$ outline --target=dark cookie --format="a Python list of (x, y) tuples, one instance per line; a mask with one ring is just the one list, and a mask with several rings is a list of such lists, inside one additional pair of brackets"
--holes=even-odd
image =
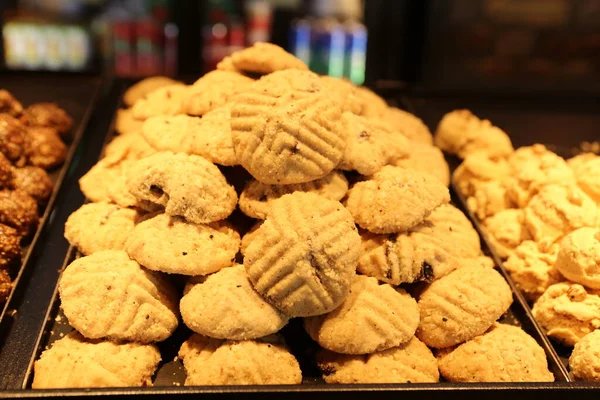
[(30, 126), (35, 126), (50, 127), (56, 129), (60, 134), (62, 138), (66, 138), (73, 125), (73, 121), (68, 114), (54, 103), (39, 103), (29, 106), (24, 112)]
[(13, 168), (9, 160), (5, 157), (3, 153), (0, 152), (0, 189), (8, 189), (13, 188), (14, 182)]
[(16, 189), (21, 190), (36, 200), (38, 204), (42, 206), (48, 201), (53, 189), (53, 183), (46, 171), (41, 168), (33, 166), (26, 166), (26, 167), (14, 169), (14, 180)]
[(30, 139), (30, 146), (28, 156), (29, 164), (49, 170), (60, 165), (65, 161), (67, 153), (67, 147), (62, 141), (56, 129), (47, 127), (36, 126), (27, 128)]
[(26, 157), (29, 150), (30, 142), (27, 132), (23, 124), (18, 120), (7, 114), (0, 114), (0, 152), (3, 153), (6, 158), (16, 166), (22, 166), (26, 164)]
[(7, 90), (1, 89), (0, 92), (0, 113), (7, 114), (13, 117), (17, 118), (21, 116), (23, 112), (23, 107), (21, 103)]
[(37, 204), (35, 200), (25, 192), (18, 190), (13, 191), (9, 190), (0, 191), (0, 223), (13, 227), (22, 238), (28, 237), (32, 233), (36, 227), (38, 222)]
[(9, 266), (19, 260), (21, 255), (20, 238), (16, 230), (14, 228), (0, 223), (0, 271), (7, 270)]

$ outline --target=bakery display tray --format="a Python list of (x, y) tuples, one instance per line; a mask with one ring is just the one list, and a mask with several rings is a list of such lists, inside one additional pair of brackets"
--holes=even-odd
[[(65, 198), (66, 205), (51, 224), (52, 243), (47, 244), (45, 249), (48, 257), (43, 260), (44, 268), (36, 267), (34, 278), (30, 281), (27, 293), (17, 312), (31, 312), (14, 323), (7, 346), (9, 351), (0, 353), (0, 398), (62, 397), (90, 398), (99, 396), (122, 397), (145, 396), (169, 396), (180, 398), (201, 396), (208, 398), (218, 397), (223, 398), (238, 396), (257, 399), (278, 398), (320, 398), (334, 399), (349, 396), (376, 396), (380, 398), (418, 398), (434, 396), (438, 398), (478, 398), (482, 396), (503, 397), (531, 392), (553, 395), (572, 394), (574, 389), (578, 395), (595, 395), (599, 385), (570, 382), (566, 367), (547, 338), (532, 317), (530, 309), (525, 300), (508, 278), (514, 296), (514, 301), (509, 311), (502, 318), (502, 322), (522, 326), (546, 351), (550, 368), (557, 381), (553, 383), (485, 383), (463, 384), (443, 382), (434, 384), (328, 385), (323, 382), (314, 361), (315, 345), (305, 333), (300, 320), (294, 319), (281, 331), (299, 361), (305, 378), (302, 385), (278, 386), (256, 386), (184, 387), (185, 374), (182, 364), (176, 357), (179, 347), (191, 333), (182, 323), (171, 338), (159, 344), (163, 360), (156, 375), (154, 387), (113, 389), (95, 389), (31, 390), (33, 363), (47, 346), (71, 330), (60, 310), (60, 302), (56, 289), (60, 270), (79, 255), (62, 239), (64, 222), (70, 213), (85, 202), (76, 182), (98, 159), (111, 136), (114, 117), (127, 82), (113, 81), (107, 83), (105, 92), (99, 101), (90, 122), (86, 142), (79, 148), (81, 163), (74, 169)], [(493, 257), (504, 276), (509, 278), (497, 258), (489, 250), (486, 242), (482, 240), (482, 249)], [(397, 102), (405, 108), (418, 113), (409, 98), (399, 98)], [(452, 188), (454, 204), (466, 212), (463, 199)], [(224, 172), (229, 176), (234, 168)], [(35, 295), (40, 290), (44, 296)]]

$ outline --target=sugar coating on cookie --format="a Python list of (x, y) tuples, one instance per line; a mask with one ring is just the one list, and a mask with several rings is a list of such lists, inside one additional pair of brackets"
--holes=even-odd
[(533, 239), (525, 223), (525, 212), (520, 209), (507, 209), (499, 212), (483, 221), (483, 226), (488, 239), (496, 252), (501, 258), (506, 258), (510, 256), (516, 247), (526, 240)]
[(233, 142), (237, 159), (244, 168), (256, 179), (267, 184), (290, 184), (307, 182), (324, 177), (334, 169), (341, 159), (346, 145), (346, 138), (341, 126), (341, 119), (343, 104), (330, 95), (317, 75), (309, 71), (291, 70), (283, 70), (268, 75), (251, 85), (249, 89), (236, 97), (231, 112), (231, 125)]
[(541, 296), (546, 290), (550, 286), (563, 280), (561, 275), (555, 266), (559, 248), (558, 244), (544, 245), (531, 240), (526, 240), (516, 248), (504, 263), (505, 267), (510, 274), (513, 280), (529, 300), (535, 300)]
[(438, 364), (430, 349), (423, 343), (414, 337), (409, 341), (399, 346), (384, 351), (363, 355), (346, 355), (324, 350), (317, 353), (317, 363), (323, 374), (323, 379), (330, 384), (386, 383), (434, 383), (439, 381)]
[(557, 257), (555, 267), (563, 276), (572, 281), (594, 289), (600, 289), (600, 229), (596, 228), (581, 228), (571, 233), (564, 237), (560, 244), (560, 250)]
[(194, 223), (208, 223), (224, 219), (230, 215), (237, 203), (237, 195), (233, 187), (229, 185), (220, 170), (212, 163), (200, 156), (168, 152), (161, 152), (138, 161), (129, 170), (127, 176), (127, 186), (131, 194), (139, 201), (141, 206), (152, 211), (163, 207), (167, 215), (176, 216), (181, 216)]
[(574, 378), (577, 380), (589, 382), (600, 382), (600, 331), (598, 330), (585, 335), (578, 343), (576, 343), (569, 359), (569, 364), (570, 370)]
[(436, 145), (446, 152), (457, 155), (461, 158), (465, 158), (472, 153), (480, 151), (485, 151), (492, 155), (505, 156), (511, 154), (514, 150), (509, 136), (499, 128), (491, 124), (490, 120), (481, 120), (467, 109), (453, 111), (444, 115), (437, 127), (434, 138)]
[(408, 169), (391, 166), (386, 166), (365, 181), (358, 182), (349, 190), (345, 204), (359, 226), (374, 233), (392, 233), (405, 231), (417, 225), (427, 218), (432, 211), (439, 206), (449, 202), (450, 198), (448, 188), (431, 175)]
[(32, 389), (77, 388), (119, 387), (131, 387), (152, 386), (152, 378), (161, 359), (160, 351), (154, 345), (135, 343), (119, 343), (107, 341), (85, 339), (75, 331), (71, 333), (53, 343), (50, 349), (44, 351), (34, 365), (34, 377), (32, 385)]
[(134, 105), (136, 101), (146, 96), (152, 92), (162, 87), (176, 85), (178, 82), (168, 77), (162, 76), (153, 76), (141, 80), (128, 88), (124, 94), (123, 100), (126, 106), (130, 106)]
[[(234, 52), (229, 58), (229, 65), (238, 71), (261, 74), (269, 74), (278, 71), (290, 69), (301, 70), (308, 70), (307, 65), (302, 61), (278, 46), (271, 43), (261, 42), (257, 42), (253, 46)], [(224, 65), (217, 69), (225, 70), (229, 70)]]
[(118, 109), (115, 121), (115, 131), (121, 135), (125, 135), (138, 132), (140, 131), (142, 127), (143, 121), (135, 119), (131, 107), (126, 109)]
[(446, 186), (449, 186), (450, 182), (450, 172), (448, 164), (445, 160), (444, 156), (441, 150), (434, 146), (417, 142), (411, 142), (408, 157), (396, 159), (393, 163), (393, 165), (409, 169), (413, 169), (421, 172), (428, 173), (435, 177)]
[(242, 211), (250, 217), (260, 219), (265, 219), (271, 207), (271, 202), (286, 194), (292, 193), (298, 191), (315, 193), (329, 199), (339, 201), (345, 196), (348, 190), (348, 182), (343, 173), (334, 170), (332, 173), (320, 179), (306, 183), (285, 185), (270, 185), (264, 184), (256, 180), (249, 181), (240, 195), (239, 202), (239, 206)]
[(256, 237), (244, 251), (244, 264), (251, 282), (256, 290), (279, 309), (290, 316), (311, 316), (324, 314), (331, 311), (340, 305), (346, 297), (355, 274), (357, 262), (360, 255), (360, 238), (351, 215), (339, 202), (327, 199), (314, 193), (294, 192), (272, 202), (271, 210), (265, 221), (256, 232)]
[(235, 265), (208, 276), (197, 283), (189, 284), (180, 303), (180, 308), (183, 321), (194, 332), (213, 338), (238, 340), (255, 339), (276, 333), (287, 324), (289, 318), (271, 305), (255, 291), (247, 277), (245, 269), (242, 265)]
[(183, 361), (187, 376), (185, 386), (240, 385), (300, 384), (302, 380), (302, 374), (298, 363), (279, 337), (273, 335), (257, 340), (231, 341), (209, 338), (195, 333), (182, 346), (179, 352), (179, 356)]
[(164, 86), (152, 91), (136, 101), (133, 105), (132, 110), (134, 118), (142, 121), (147, 119), (152, 116), (159, 115), (176, 115), (185, 113), (183, 106), (183, 100), (187, 97), (188, 86), (179, 83), (174, 85)]
[(442, 205), (433, 211), (429, 217), (422, 223), (406, 232), (388, 235), (379, 235), (366, 232), (361, 233), (363, 252), (359, 260), (357, 270), (363, 274), (377, 278), (381, 281), (396, 285), (421, 281), (430, 282), (448, 274), (460, 266), (464, 260), (479, 256), (481, 251), (478, 233), (464, 214), (452, 205)]
[(329, 314), (306, 318), (304, 322), (307, 331), (311, 337), (323, 347), (334, 352), (344, 354), (366, 354), (391, 348), (407, 342), (413, 337), (419, 323), (419, 311), (416, 301), (402, 289), (395, 289), (387, 284), (378, 284), (378, 279), (357, 275), (351, 287), (349, 295), (341, 305)]
[(130, 259), (124, 251), (106, 250), (74, 260), (64, 271), (58, 285), (62, 308), (69, 323), (85, 337), (91, 339), (107, 338), (113, 340), (122, 340), (146, 343), (162, 341), (169, 337), (177, 326), (177, 294), (166, 279), (155, 272), (143, 269), (138, 263)]
[(237, 231), (228, 223), (223, 221), (206, 224), (195, 224), (187, 221), (180, 217), (174, 217), (161, 213), (149, 217), (140, 222), (129, 234), (124, 248), (130, 257), (148, 269), (168, 273), (194, 276), (201, 275), (206, 275), (232, 265), (240, 246), (240, 237)]
[(405, 137), (413, 142), (428, 145), (433, 145), (433, 137), (428, 127), (424, 124), (422, 120), (414, 115), (408, 112), (395, 107), (388, 107), (382, 117), (384, 121), (385, 121), (402, 133)]
[(471, 339), (483, 333), (509, 308), (513, 301), (511, 289), (501, 275), (496, 270), (470, 265), (458, 269), (446, 276), (432, 283), (421, 293), (418, 303), (420, 309), (421, 321), (416, 336), (429, 346), (437, 348), (444, 348), (456, 345)]
[(453, 172), (452, 178), (458, 189), (465, 196), (473, 196), (480, 185), (490, 182), (497, 181), (503, 181), (510, 175), (511, 171), (510, 167), (505, 157), (491, 154), (485, 151), (480, 151), (469, 154), (457, 168)]
[(190, 86), (183, 100), (183, 109), (187, 115), (201, 116), (212, 110), (225, 104), (234, 96), (239, 93), (244, 91), (254, 80), (238, 73), (228, 71), (214, 70), (206, 74), (200, 78)]
[(529, 335), (519, 327), (502, 324), (494, 324), (486, 333), (464, 343), (439, 358), (439, 367), (441, 375), (450, 382), (554, 382), (554, 376), (549, 370), (545, 352), (541, 346)]
[(123, 208), (117, 205), (103, 202), (85, 204), (70, 215), (66, 222), (64, 235), (71, 245), (77, 247), (82, 254), (87, 255), (104, 250), (123, 250), (127, 239), (133, 230), (137, 221), (141, 216), (136, 210), (132, 209)]
[(586, 335), (600, 327), (600, 292), (585, 288), (579, 284), (567, 282), (560, 282), (549, 287), (535, 303), (532, 311), (535, 318), (545, 331), (547, 335), (559, 341), (568, 346), (572, 346)]

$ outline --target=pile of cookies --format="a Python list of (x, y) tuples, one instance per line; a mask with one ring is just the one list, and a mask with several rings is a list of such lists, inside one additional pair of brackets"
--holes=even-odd
[(464, 109), (447, 114), (437, 128), (436, 143), (446, 151), (465, 159), (452, 175), (456, 186), (467, 198), (468, 206), (482, 222), (488, 237), (498, 254), (506, 260), (504, 264), (515, 282), (533, 304), (533, 314), (550, 337), (569, 347), (576, 346), (570, 361), (572, 375), (577, 379), (600, 381), (600, 355), (600, 335), (592, 333), (600, 327), (600, 228), (600, 156), (592, 153), (584, 153), (566, 160), (539, 144), (513, 150), (507, 135), (488, 121), (482, 121)]
[[(497, 322), (513, 303), (510, 287), (481, 252), (478, 234), (463, 213), (449, 203), (449, 168), (427, 128), (417, 117), (393, 107), (369, 90), (340, 79), (316, 76), (299, 60), (275, 45), (260, 43), (225, 58), (216, 69), (189, 86), (161, 78), (144, 80), (127, 91), (124, 102), (132, 107), (119, 112), (115, 127), (121, 134), (107, 146), (104, 156), (79, 182), (89, 201), (68, 218), (64, 235), (83, 255), (65, 268), (58, 286), (62, 308), (74, 332), (54, 343), (36, 363), (33, 387), (149, 386), (161, 357), (155, 344), (170, 337), (181, 322), (193, 333), (178, 351), (187, 374), (186, 385), (300, 384), (303, 378), (300, 364), (285, 342), (298, 339), (280, 332), (292, 318), (302, 318), (303, 326), (317, 349), (316, 362), (326, 383), (405, 383), (449, 381), (552, 381), (543, 349), (521, 329)], [(81, 379), (76, 365), (86, 366), (85, 379)]]
[(12, 286), (9, 270), (21, 261), (21, 244), (27, 242), (33, 234), (38, 224), (38, 212), (42, 212), (52, 192), (53, 183), (46, 171), (54, 169), (65, 161), (67, 153), (67, 147), (63, 141), (71, 130), (72, 119), (54, 103), (37, 103), (26, 108), (8, 91), (0, 88), (0, 306), (5, 302), (11, 290)]

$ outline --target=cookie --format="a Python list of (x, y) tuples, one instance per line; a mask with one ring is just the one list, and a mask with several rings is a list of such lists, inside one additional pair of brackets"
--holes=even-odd
[(216, 166), (200, 156), (168, 152), (160, 152), (136, 162), (127, 172), (127, 186), (131, 194), (149, 211), (153, 211), (164, 208), (166, 214), (173, 216), (181, 216), (194, 223), (209, 223), (227, 218), (235, 208), (237, 201), (237, 195), (233, 187), (228, 184), (225, 178)]
[(491, 124), (490, 120), (481, 120), (467, 109), (453, 111), (444, 115), (437, 127), (434, 138), (435, 144), (444, 151), (464, 159), (470, 154), (479, 151), (485, 151), (494, 156), (509, 156), (514, 150), (511, 141), (508, 135), (499, 128)]
[(117, 171), (113, 181), (108, 182), (107, 191), (110, 202), (117, 204), (122, 207), (134, 207), (138, 205), (136, 198), (129, 192), (127, 185), (127, 173), (135, 164), (135, 160), (124, 160), (118, 164)]
[(569, 359), (569, 365), (571, 373), (576, 380), (590, 382), (600, 382), (600, 349), (600, 331), (594, 331), (585, 336), (577, 343), (575, 345)]
[(545, 187), (531, 199), (524, 212), (524, 220), (527, 228), (534, 240), (544, 243), (553, 243), (570, 232), (582, 227), (596, 226), (598, 215), (598, 207), (585, 193), (575, 186), (550, 185)]
[(201, 116), (214, 109), (224, 105), (234, 96), (246, 90), (247, 87), (254, 82), (254, 80), (238, 73), (228, 71), (214, 70), (204, 75), (189, 87), (186, 96), (183, 100), (183, 109), (186, 114), (196, 116)]
[(222, 268), (231, 266), (240, 247), (240, 239), (239, 235), (232, 226), (225, 222), (217, 222), (206, 225), (187, 222), (182, 217), (173, 217), (163, 213), (147, 218), (138, 224), (128, 236), (125, 248), (130, 257), (148, 269), (161, 272), (195, 276), (204, 275), (218, 271)]
[(298, 191), (315, 193), (329, 199), (339, 201), (344, 197), (348, 190), (348, 182), (343, 173), (335, 171), (321, 179), (301, 184), (281, 185), (270, 185), (264, 184), (256, 180), (249, 181), (240, 195), (239, 206), (242, 211), (250, 217), (260, 219), (265, 219), (271, 207), (271, 202), (284, 195)]
[(385, 100), (368, 88), (364, 86), (358, 86), (355, 90), (355, 95), (359, 100), (362, 104), (362, 111), (361, 115), (370, 118), (381, 118), (385, 115), (388, 110), (387, 104)]
[(183, 361), (187, 376), (185, 386), (245, 385), (301, 384), (302, 374), (298, 362), (277, 336), (269, 336), (258, 340), (228, 341), (210, 338), (195, 334), (182, 345), (178, 355)]
[(387, 108), (382, 116), (383, 120), (390, 124), (396, 129), (402, 133), (405, 137), (413, 142), (428, 145), (433, 145), (433, 137), (428, 127), (424, 124), (422, 120), (414, 115), (408, 112), (395, 107), (387, 107)]
[(439, 358), (439, 369), (442, 376), (450, 382), (554, 382), (554, 375), (549, 371), (545, 351), (534, 339), (519, 327), (502, 324), (494, 324), (486, 333), (460, 345)]
[(85, 204), (70, 215), (66, 222), (64, 235), (71, 245), (77, 247), (80, 252), (85, 255), (89, 255), (96, 252), (106, 250), (124, 250), (126, 241), (133, 231), (134, 227), (140, 216), (136, 210), (121, 207), (117, 205), (103, 202)]
[(377, 278), (381, 281), (396, 285), (421, 281), (430, 282), (448, 274), (460, 266), (464, 259), (477, 257), (481, 252), (478, 234), (466, 216), (452, 205), (442, 205), (433, 211), (429, 217), (421, 224), (405, 232), (388, 235), (378, 235), (366, 232), (361, 234), (363, 252), (359, 260), (357, 270), (363, 274)]
[(0, 305), (4, 305), (8, 298), (12, 290), (13, 285), (11, 279), (10, 274), (9, 276), (8, 271), (0, 269)]
[(460, 268), (446, 276), (432, 283), (422, 292), (418, 301), (421, 319), (416, 335), (419, 339), (429, 346), (437, 348), (445, 348), (459, 344), (484, 333), (510, 306), (513, 300), (511, 289), (501, 275), (496, 270), (473, 265)]
[(526, 240), (519, 245), (512, 253), (504, 263), (505, 267), (510, 274), (515, 283), (529, 300), (535, 300), (545, 292), (548, 287), (563, 280), (561, 275), (554, 265), (556, 261), (559, 249), (558, 244), (544, 245), (531, 240)]
[(575, 156), (566, 160), (567, 165), (575, 172), (581, 167), (589, 161), (591, 161), (599, 157), (597, 154), (593, 153), (582, 153)]
[(0, 190), (0, 224), (8, 225), (16, 230), (18, 235), (22, 238), (29, 238), (33, 233), (37, 227), (39, 219), (37, 201), (22, 190)]
[(66, 112), (55, 103), (46, 102), (30, 105), (24, 112), (24, 118), (29, 126), (45, 127), (55, 129), (63, 139), (67, 138), (73, 126), (73, 120)]
[(23, 110), (22, 104), (8, 91), (4, 89), (0, 89), (0, 114), (7, 114), (15, 118), (19, 118), (22, 114)]
[(0, 223), (0, 271), (5, 271), (21, 259), (20, 237), (18, 234), (17, 230), (7, 225)]
[(50, 349), (44, 351), (34, 365), (34, 377), (31, 389), (76, 388), (120, 387), (131, 387), (152, 386), (152, 378), (161, 360), (160, 352), (154, 345), (134, 343), (116, 343), (108, 341), (87, 340), (74, 331), (53, 343)]
[(257, 232), (260, 227), (264, 221), (261, 220), (252, 226), (252, 228), (242, 237), (241, 242), (240, 251), (243, 256), (245, 255), (246, 251), (246, 250), (252, 242), (256, 239), (259, 234)]
[(595, 155), (592, 157), (587, 156), (585, 160), (581, 155), (581, 162), (571, 162), (569, 165), (575, 174), (575, 178), (579, 187), (593, 200), (598, 204), (600, 204), (600, 156)]
[(331, 95), (339, 97), (337, 101), (344, 103), (344, 112), (350, 112), (356, 115), (362, 115), (363, 106), (363, 102), (356, 94), (356, 87), (350, 80), (325, 75), (323, 76), (319, 76), (324, 85), (328, 88)]
[(393, 165), (407, 169), (411, 169), (430, 174), (438, 179), (444, 186), (449, 186), (450, 182), (450, 172), (448, 164), (445, 159), (443, 154), (440, 149), (431, 145), (419, 143), (420, 142), (412, 142), (410, 145), (408, 155), (405, 157), (396, 159), (392, 164)]
[(62, 308), (69, 324), (89, 339), (106, 338), (112, 340), (133, 341), (143, 343), (158, 342), (167, 339), (178, 325), (177, 308), (177, 294), (164, 277), (154, 272), (145, 270), (136, 262), (130, 259), (124, 251), (107, 250), (97, 252), (74, 261), (63, 271), (58, 287)]
[(6, 158), (2, 152), (0, 152), (0, 189), (12, 189), (14, 186), (14, 176), (12, 163)]
[(142, 121), (147, 119), (152, 116), (159, 115), (173, 115), (184, 114), (183, 102), (187, 95), (189, 87), (179, 83), (171, 85), (164, 86), (150, 92), (145, 96), (137, 100), (132, 106), (132, 110), (134, 118)]
[(307, 182), (324, 177), (334, 169), (341, 159), (346, 145), (346, 138), (341, 126), (341, 117), (344, 106), (331, 97), (317, 75), (309, 71), (285, 70), (265, 76), (255, 83), (245, 92), (237, 96), (231, 111), (231, 124), (233, 144), (238, 161), (256, 179), (267, 184), (290, 184)]
[(564, 276), (569, 280), (593, 289), (600, 289), (600, 229), (596, 228), (583, 228), (576, 230), (564, 237), (560, 244), (560, 250), (554, 267)]
[(126, 171), (133, 165), (133, 161), (120, 161), (116, 163), (112, 162), (109, 158), (104, 158), (97, 163), (83, 176), (79, 180), (80, 189), (88, 200), (95, 202), (106, 202), (115, 203), (123, 207), (129, 207), (137, 204), (137, 200), (129, 192), (125, 183)]
[(525, 223), (525, 214), (524, 210), (518, 209), (507, 209), (499, 212), (483, 221), (483, 225), (487, 238), (495, 251), (500, 257), (504, 259), (509, 257), (517, 246), (526, 240), (533, 239)]
[(28, 163), (33, 166), (40, 167), (47, 170), (51, 170), (64, 163), (67, 155), (67, 147), (60, 138), (58, 133), (54, 128), (44, 127), (28, 127), (27, 132), (30, 143), (29, 151), (27, 153)]
[(449, 202), (450, 198), (448, 188), (431, 175), (412, 170), (391, 166), (386, 166), (366, 180), (355, 184), (349, 191), (346, 199), (345, 204), (359, 226), (374, 233), (386, 233), (403, 232), (421, 223), (436, 207)]
[(340, 162), (338, 168), (344, 170), (354, 170), (363, 175), (371, 175), (379, 171), (383, 166), (393, 164), (395, 160), (408, 157), (411, 147), (409, 141), (398, 132), (391, 132), (381, 127), (364, 117), (347, 112), (342, 114), (342, 127), (346, 135), (347, 144)]
[(377, 353), (362, 355), (351, 355), (337, 354), (331, 351), (323, 350), (317, 354), (317, 364), (323, 373), (323, 378), (326, 383), (333, 384), (386, 383), (435, 383), (439, 381), (438, 362), (425, 344), (414, 338), (402, 345)]
[(26, 166), (21, 168), (14, 168), (14, 183), (15, 189), (25, 192), (34, 199), (35, 199), (39, 206), (44, 206), (47, 202), (51, 195), (53, 190), (54, 184), (46, 171), (41, 168), (30, 166)]
[(106, 159), (115, 164), (125, 160), (138, 160), (156, 153), (157, 152), (144, 138), (139, 131), (128, 135), (122, 135), (115, 138), (106, 146), (104, 150), (103, 159)]
[(505, 210), (516, 207), (515, 205), (508, 196), (506, 186), (503, 181), (491, 181), (478, 184), (474, 191), (473, 195), (467, 198), (466, 203), (469, 210), (474, 213), (477, 218), (484, 220), (497, 214)]
[(454, 171), (452, 175), (452, 179), (460, 193), (468, 197), (473, 196), (481, 185), (491, 182), (503, 182), (511, 173), (511, 169), (506, 158), (499, 156), (495, 156), (483, 151), (470, 153)]
[(145, 97), (151, 93), (163, 87), (176, 85), (180, 83), (166, 76), (154, 76), (143, 79), (129, 87), (125, 92), (123, 97), (123, 101), (126, 106), (129, 107), (133, 106), (137, 101)]
[[(357, 275), (351, 287), (349, 295), (341, 305), (329, 314), (306, 318), (304, 322), (305, 328), (311, 337), (323, 347), (334, 352), (344, 354), (366, 354), (389, 349), (410, 341), (413, 337), (419, 323), (419, 311), (416, 301), (402, 289), (394, 289), (391, 285), (381, 284), (374, 278)], [(361, 335), (355, 335), (358, 330)]]
[(191, 330), (202, 335), (214, 338), (223, 339), (240, 340), (255, 339), (276, 333), (286, 325), (289, 318), (267, 302), (254, 290), (246, 275), (245, 268), (241, 265), (235, 265), (203, 278), (199, 283), (189, 284), (180, 303), (180, 308), (183, 321)]
[(600, 327), (600, 292), (591, 289), (587, 289), (578, 284), (566, 282), (560, 282), (549, 287), (535, 303), (532, 311), (534, 316), (547, 335), (567, 346), (573, 346), (586, 335)]
[(271, 303), (289, 316), (311, 316), (324, 314), (331, 311), (340, 305), (348, 294), (355, 272), (357, 262), (360, 255), (360, 238), (350, 214), (339, 202), (330, 200), (313, 193), (295, 192), (284, 196), (272, 202), (270, 211), (265, 221), (256, 232), (256, 237), (245, 250), (244, 264), (250, 280), (257, 291)]
[(7, 114), (0, 114), (0, 152), (14, 165), (18, 167), (24, 166), (27, 162), (27, 155), (29, 154), (31, 145), (30, 140), (24, 125), (18, 120)]
[(302, 61), (278, 46), (270, 43), (258, 42), (252, 46), (235, 52), (230, 56), (231, 64), (228, 61), (220, 67), (221, 63), (216, 67), (222, 71), (228, 64), (233, 66), (235, 70), (247, 73), (260, 74), (270, 74), (277, 71), (292, 69), (299, 70), (308, 70), (307, 65)]
[(115, 121), (115, 131), (120, 134), (124, 135), (141, 131), (143, 121), (134, 118), (132, 108), (125, 109), (118, 109)]

